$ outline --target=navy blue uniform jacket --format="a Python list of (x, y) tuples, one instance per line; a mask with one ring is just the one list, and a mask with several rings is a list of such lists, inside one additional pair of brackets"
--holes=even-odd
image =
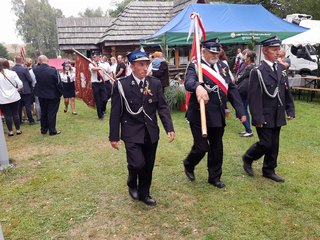
[(34, 90), (34, 94), (39, 97), (41, 98), (50, 99), (60, 98), (62, 94), (61, 95), (61, 90), (62, 86), (58, 76), (58, 73), (56, 69), (46, 64), (40, 64), (33, 69), (34, 75), (35, 73), (36, 81), (37, 81)]
[(32, 79), (28, 69), (20, 64), (17, 64), (11, 69), (16, 72), (20, 79), (23, 83), (23, 87), (21, 91), (22, 91), (23, 94), (31, 94), (33, 90), (32, 87)]
[[(229, 75), (229, 69), (227, 65), (221, 61), (218, 61), (217, 65), (221, 76), (225, 79), (228, 86), (228, 96), (221, 90), (219, 90), (221, 98), (221, 103), (218, 95), (216, 92), (207, 93), (209, 94), (209, 102), (205, 105), (206, 113), (207, 127), (223, 127), (226, 125), (225, 120), (225, 113), (226, 103), (228, 99), (236, 110), (236, 114), (239, 118), (244, 115), (244, 109), (241, 98), (235, 85), (233, 84)], [(187, 117), (188, 121), (192, 123), (196, 123), (200, 124), (200, 106), (197, 100), (196, 93), (196, 88), (201, 84), (198, 80), (198, 74), (194, 63), (190, 63), (187, 69), (185, 82), (185, 86), (186, 90), (191, 92), (190, 100), (188, 106)], [(203, 75), (203, 79), (204, 83), (212, 87), (217, 84), (212, 82), (209, 78)]]
[(109, 141), (119, 141), (121, 139), (126, 142), (143, 144), (145, 137), (145, 130), (146, 128), (151, 138), (151, 142), (154, 143), (159, 140), (159, 129), (157, 121), (157, 111), (166, 132), (170, 132), (174, 131), (169, 109), (165, 100), (160, 81), (156, 78), (147, 76), (144, 80), (149, 82), (149, 88), (152, 92), (152, 96), (148, 94), (147, 95), (141, 94), (139, 87), (132, 75), (119, 80), (121, 83), (125, 93), (126, 98), (133, 112), (137, 112), (139, 108), (143, 105), (145, 112), (150, 116), (152, 120), (145, 116), (143, 112), (137, 115), (131, 115), (126, 109), (122, 97), (120, 97), (118, 87), (118, 82), (115, 83), (113, 89), (111, 113), (110, 114), (110, 130)]
[[(289, 89), (288, 79), (284, 65), (278, 64), (277, 72), (277, 76), (268, 64), (263, 60), (262, 63), (258, 68), (262, 74), (263, 80), (267, 89), (270, 94), (273, 94), (277, 86), (279, 85), (279, 89), (282, 106), (278, 98), (279, 97), (272, 98), (267, 95), (260, 84), (256, 68), (251, 71), (249, 82), (248, 100), (250, 112), (252, 116), (252, 125), (256, 126), (262, 124), (267, 128), (282, 127), (280, 126), (286, 125), (286, 118), (285, 113), (289, 116), (295, 117), (295, 112), (293, 99)], [(278, 78), (280, 80), (278, 83)]]

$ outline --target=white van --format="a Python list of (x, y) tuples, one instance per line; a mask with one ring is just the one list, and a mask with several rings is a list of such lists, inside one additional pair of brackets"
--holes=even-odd
[(288, 47), (290, 46), (284, 46), (284, 47), (286, 51), (286, 57), (290, 58), (291, 63), (291, 67), (290, 65), (289, 70), (293, 71), (295, 73), (303, 75), (316, 75), (317, 73), (317, 60), (316, 49), (312, 46), (308, 45), (304, 47), (302, 46), (295, 47), (295, 46)]
[[(309, 75), (316, 75), (317, 69), (317, 60), (316, 49), (312, 46), (308, 45), (304, 47), (302, 46), (297, 47), (293, 46), (292, 47), (284, 46), (286, 52), (286, 56), (291, 60), (291, 65), (289, 69), (295, 73)], [(297, 13), (295, 14), (287, 15), (285, 20), (303, 27), (312, 28), (316, 27), (320, 28), (320, 20), (312, 20), (312, 15), (302, 14)]]

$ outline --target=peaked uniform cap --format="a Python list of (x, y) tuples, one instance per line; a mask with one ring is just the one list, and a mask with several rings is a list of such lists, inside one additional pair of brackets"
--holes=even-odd
[(142, 61), (150, 61), (150, 60), (147, 55), (145, 51), (144, 51), (143, 48), (135, 50), (134, 51), (127, 54), (127, 57), (129, 62)]
[(272, 37), (267, 39), (261, 42), (261, 43), (264, 47), (268, 47), (266, 46), (271, 47), (279, 46), (281, 45), (281, 41), (278, 36), (274, 36)]
[(207, 40), (203, 42), (202, 43), (202, 47), (205, 48), (211, 52), (216, 53), (220, 53), (221, 47), (220, 41), (219, 38), (215, 38)]

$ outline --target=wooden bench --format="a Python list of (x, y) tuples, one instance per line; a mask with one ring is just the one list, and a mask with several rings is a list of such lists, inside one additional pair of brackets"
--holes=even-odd
[[(297, 90), (298, 92), (298, 98), (300, 101), (301, 92), (303, 91), (310, 92), (310, 101), (312, 101), (313, 97), (314, 97), (316, 92), (320, 92), (320, 89), (319, 88), (315, 88), (301, 87), (299, 87), (295, 86), (291, 88), (294, 90)], [(309, 96), (308, 94), (307, 100), (308, 102)]]

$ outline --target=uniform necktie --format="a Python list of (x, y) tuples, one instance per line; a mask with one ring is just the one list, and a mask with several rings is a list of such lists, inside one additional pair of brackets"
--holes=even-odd
[[(97, 72), (97, 80), (100, 81), (101, 79), (98, 73), (98, 70)], [(97, 63), (97, 66), (99, 66), (99, 63)]]
[(276, 75), (277, 75), (277, 72), (276, 63), (273, 63), (273, 70)]
[(139, 88), (142, 94), (143, 90), (143, 81), (141, 80), (140, 79)]
[(71, 82), (70, 77), (68, 72), (66, 72), (67, 78), (67, 83), (70, 83)]

